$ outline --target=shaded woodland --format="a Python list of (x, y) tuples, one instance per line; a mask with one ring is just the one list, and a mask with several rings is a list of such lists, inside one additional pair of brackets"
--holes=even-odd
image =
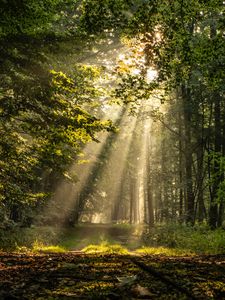
[(224, 221), (225, 187), (225, 105), (224, 97), (225, 43), (224, 1), (218, 0), (196, 1), (178, 0), (173, 1), (111, 0), (100, 1), (90, 0), (58, 0), (30, 1), (2, 1), (0, 5), (1, 16), (0, 27), (1, 74), (0, 99), (0, 222), (3, 230), (16, 226), (47, 225), (59, 224), (72, 226), (79, 222), (149, 224), (150, 228), (155, 224), (173, 222), (184, 224), (208, 224), (212, 230), (221, 227)]

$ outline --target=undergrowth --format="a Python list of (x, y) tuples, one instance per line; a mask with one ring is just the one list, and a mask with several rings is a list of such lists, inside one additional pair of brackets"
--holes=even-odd
[[(69, 230), (69, 231), (64, 228), (50, 227), (16, 228), (6, 231), (0, 230), (0, 250), (7, 251), (22, 251), (28, 249), (31, 251), (52, 252), (58, 252), (82, 249), (86, 252), (93, 252), (117, 253), (128, 254), (126, 248), (133, 251), (138, 249), (139, 253), (151, 254), (176, 255), (188, 255), (193, 253), (200, 254), (218, 254), (225, 253), (225, 229), (210, 230), (207, 226), (194, 226), (194, 227), (177, 224), (156, 225), (155, 227), (150, 229), (138, 226), (136, 230), (133, 224), (129, 230), (129, 225), (123, 224), (121, 225), (108, 225), (108, 232), (106, 227), (105, 233), (101, 234), (98, 228), (93, 225), (90, 232), (88, 227), (86, 236), (84, 230), (85, 226), (79, 226)], [(125, 238), (126, 242), (121, 243), (121, 237)], [(140, 233), (141, 227), (144, 232)]]
[(33, 244), (32, 248), (32, 252), (37, 253), (62, 253), (66, 252), (66, 249), (60, 246), (56, 245), (46, 245), (38, 241), (35, 241)]
[(46, 245), (58, 244), (59, 240), (58, 229), (53, 227), (38, 227), (24, 228), (14, 227), (16, 228), (12, 228), (9, 230), (0, 230), (0, 249), (2, 250), (13, 251), (24, 248), (32, 249), (33, 245), (35, 241), (39, 241), (41, 243), (48, 244)]
[(178, 224), (168, 224), (166, 225), (157, 226), (143, 233), (142, 239), (145, 246), (154, 247), (165, 247), (178, 250), (184, 251), (188, 251), (193, 252), (199, 254), (216, 254), (225, 253), (225, 229), (210, 230), (206, 225), (192, 227)]
[(196, 254), (190, 251), (191, 250), (186, 250), (176, 249), (165, 247), (144, 247), (143, 245), (143, 247), (136, 250), (135, 252), (140, 254), (151, 255), (155, 255), (172, 256), (185, 256), (189, 255), (190, 256)]

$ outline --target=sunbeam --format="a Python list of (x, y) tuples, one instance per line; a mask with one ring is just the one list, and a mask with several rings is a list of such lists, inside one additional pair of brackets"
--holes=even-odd
[[(150, 198), (152, 188), (148, 176), (150, 160), (150, 152), (149, 148), (154, 138), (152, 134), (152, 111), (157, 111), (161, 101), (153, 95), (149, 100), (142, 100), (131, 115), (132, 105), (121, 106), (111, 103), (111, 92), (117, 85), (118, 75), (116, 70), (129, 73), (133, 76), (141, 76), (145, 74), (146, 83), (149, 83), (157, 77), (157, 72), (150, 68), (143, 72), (145, 61), (142, 54), (143, 46), (134, 42), (131, 46), (131, 52), (128, 46), (122, 46), (117, 40), (104, 47), (96, 48), (80, 60), (86, 65), (101, 67), (103, 72), (100, 77), (96, 80), (95, 85), (98, 89), (105, 92), (99, 95), (99, 101), (101, 108), (101, 119), (111, 119), (117, 127), (117, 132), (101, 133), (96, 137), (100, 143), (90, 142), (83, 147), (82, 152), (68, 169), (63, 180), (57, 184), (51, 200), (41, 213), (39, 222), (48, 224), (57, 225), (60, 231), (66, 226), (73, 226), (77, 224), (94, 224), (98, 226), (106, 224), (111, 232), (111, 224), (129, 223), (137, 225), (151, 222), (152, 217)], [(137, 231), (131, 231), (129, 241), (136, 243), (143, 229), (139, 226)], [(99, 241), (109, 235), (108, 228), (99, 227), (103, 232)], [(88, 243), (80, 237), (79, 245)]]
[[(135, 128), (136, 119), (130, 116), (127, 110), (124, 115), (120, 125), (120, 129), (112, 143), (110, 149), (109, 153), (107, 153), (107, 159), (104, 163), (104, 165), (100, 175), (96, 174), (96, 179), (92, 193), (91, 198), (89, 198), (90, 203), (93, 199), (97, 198), (101, 201), (97, 205), (98, 209), (91, 217), (90, 221), (96, 223), (108, 223), (113, 221), (113, 211), (118, 200), (122, 178), (122, 176), (126, 164), (126, 160), (132, 138), (132, 134)], [(83, 218), (85, 218), (83, 212)]]

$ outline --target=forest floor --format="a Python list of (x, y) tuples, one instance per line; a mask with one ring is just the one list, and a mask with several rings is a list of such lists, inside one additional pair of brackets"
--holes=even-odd
[(131, 253), (129, 255), (109, 254), (87, 254), (77, 251), (69, 251), (65, 253), (47, 253), (31, 254), (8, 253), (4, 252), (0, 253), (0, 300), (12, 300), (16, 299), (20, 300), (81, 299), (205, 299), (225, 299), (225, 255), (216, 255), (172, 257), (160, 255), (147, 255)]
[[(179, 253), (173, 254), (176, 249), (164, 253), (160, 250), (168, 248), (153, 247), (154, 254), (138, 251), (143, 244), (140, 239), (141, 231), (140, 227), (135, 227), (99, 225), (86, 225), (75, 228), (62, 230), (60, 234), (55, 234), (56, 230), (52, 228), (37, 228), (39, 235), (43, 230), (45, 234), (44, 238), (52, 232), (58, 247), (46, 247), (37, 243), (33, 249), (24, 247), (17, 248), (0, 252), (0, 300), (55, 300), (78, 299), (104, 299), (108, 300), (139, 299), (216, 299), (220, 300), (225, 299), (225, 254), (211, 254)], [(50, 252), (61, 247), (63, 247), (64, 253), (56, 253)], [(34, 234), (33, 228), (29, 233), (30, 236)], [(15, 233), (11, 238), (15, 239)]]

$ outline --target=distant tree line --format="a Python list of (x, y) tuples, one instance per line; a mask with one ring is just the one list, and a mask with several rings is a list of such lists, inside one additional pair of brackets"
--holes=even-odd
[[(101, 9), (104, 13), (99, 16), (99, 7), (94, 1), (85, 1), (85, 13), (83, 20), (85, 25), (91, 32), (106, 28), (111, 29), (116, 27), (127, 36), (135, 39), (144, 47), (145, 65), (146, 69), (153, 68), (158, 72), (157, 80), (144, 87), (142, 77), (135, 79), (124, 75), (124, 83), (118, 90), (119, 97), (124, 99), (125, 103), (133, 103), (143, 98), (151, 100), (151, 95), (155, 94), (157, 90), (161, 90), (161, 102), (170, 107), (166, 113), (154, 112), (154, 117), (161, 125), (157, 144), (153, 145), (154, 153), (148, 153), (155, 158), (154, 166), (148, 166), (149, 170), (148, 174), (152, 192), (151, 198), (154, 204), (154, 211), (153, 215), (155, 221), (180, 220), (192, 225), (197, 221), (201, 223), (206, 220), (211, 228), (221, 227), (224, 217), (225, 185), (224, 175), (225, 147), (225, 107), (224, 103), (225, 53), (224, 1), (219, 0), (213, 1), (188, 1), (184, 0), (174, 1), (101, 1)], [(124, 17), (122, 23), (118, 21), (121, 13)], [(125, 13), (123, 6), (128, 5), (129, 9)], [(98, 17), (98, 28), (94, 27)], [(106, 16), (110, 16), (108, 24)], [(117, 10), (121, 7), (120, 14)], [(140, 90), (145, 91), (141, 95)], [(116, 13), (114, 9), (117, 5)]]

